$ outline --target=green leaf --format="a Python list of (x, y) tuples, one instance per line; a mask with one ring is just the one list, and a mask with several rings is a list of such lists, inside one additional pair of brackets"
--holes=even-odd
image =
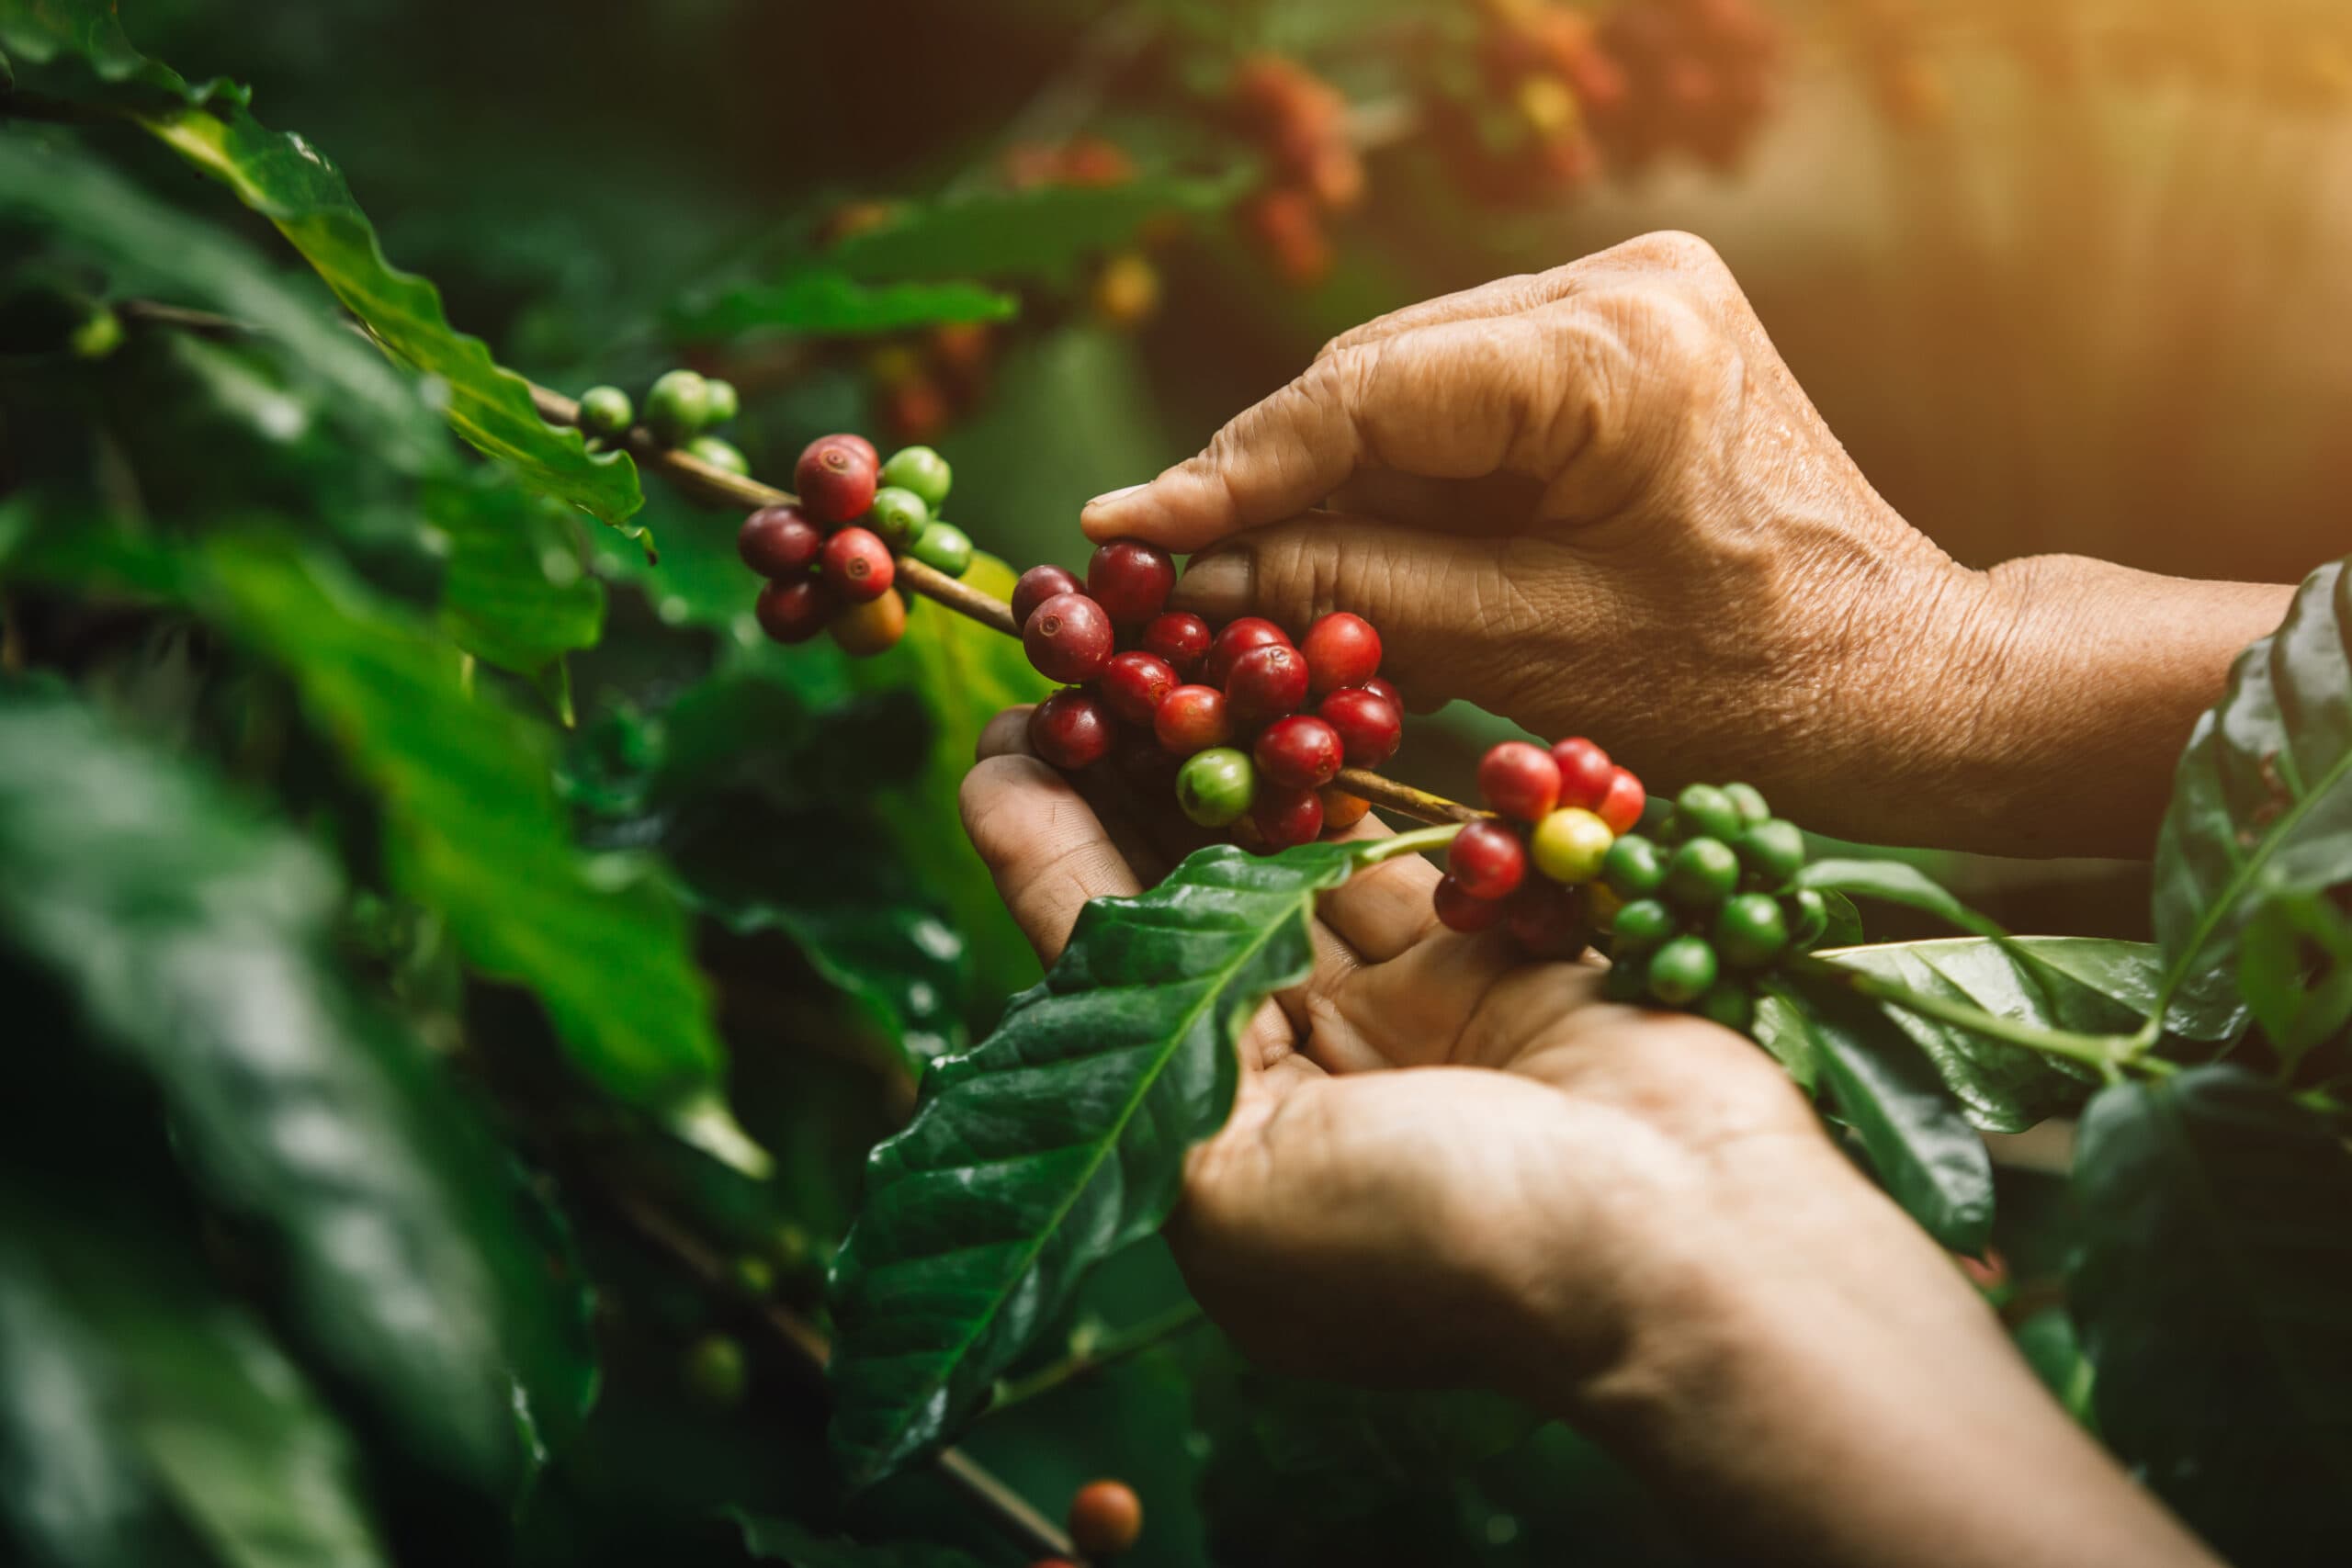
[(595, 646), (603, 632), (605, 602), (603, 584), (585, 571), (570, 515), (555, 502), (507, 485), (449, 482), (430, 487), (425, 497), (425, 515), (447, 549), (441, 610), (442, 626), (458, 647), (498, 668), (537, 678), (566, 653)]
[(1919, 868), (1900, 861), (1839, 859), (1820, 861), (1807, 865), (1798, 876), (1798, 886), (1900, 904), (1925, 912), (1980, 936), (1999, 937), (2005, 933), (1996, 923), (1973, 911)]
[(2326, 896), (2305, 890), (2274, 892), (2261, 900), (2242, 932), (2237, 977), (2239, 992), (2263, 1029), (2264, 1034), (2290, 1073), (2313, 1048), (2342, 1033), (2352, 1020), (2352, 923)]
[(329, 966), (322, 946), (338, 891), (329, 868), (302, 840), (261, 825), (183, 766), (106, 730), (91, 714), (56, 694), (21, 690), (0, 696), (0, 936), (65, 980), (96, 1032), (153, 1078), (188, 1163), (220, 1202), (255, 1220), (276, 1242), (300, 1332), (355, 1386), (364, 1389), (421, 1457), (488, 1490), (506, 1489), (529, 1472), (517, 1419), (563, 1424), (586, 1351), (581, 1325), (502, 1201), (503, 1179), (417, 1046), (361, 1004)]
[(821, 252), (822, 264), (861, 281), (920, 280), (958, 276), (1069, 284), (1084, 263), (1132, 242), (1144, 224), (1170, 216), (1203, 215), (1220, 211), (1248, 193), (1253, 172), (1237, 170), (1217, 178), (1150, 175), (1111, 187), (1043, 186), (1017, 192), (984, 191), (903, 207), (890, 223), (841, 241)]
[(15, 90), (67, 102), (142, 112), (204, 104), (216, 100), (240, 106), (249, 99), (247, 90), (220, 79), (197, 85), (133, 48), (120, 26), (114, 4), (90, 0), (0, 0), (0, 89), (8, 85), (11, 75)]
[(1782, 1066), (1798, 1087), (1810, 1094), (1815, 1090), (1819, 1075), (1819, 1063), (1804, 1014), (1802, 1000), (1775, 985), (1758, 998), (1751, 1032), (1752, 1037)]
[(483, 691), (468, 693), (454, 651), (352, 581), (276, 540), (221, 535), (205, 547), (201, 592), (238, 637), (283, 666), (316, 722), (340, 743), (352, 767), (385, 796), (388, 863), (396, 886), (446, 918), (469, 964), (486, 974), (531, 987), (577, 1066), (609, 1092), (663, 1119), (680, 1136), (753, 1174), (766, 1169), (766, 1156), (735, 1124), (723, 1101), (724, 1053), (711, 1023), (709, 997), (691, 954), (689, 922), (646, 864), (619, 855), (582, 855), (551, 786), (553, 750), (546, 733)]
[(744, 1550), (753, 1560), (781, 1562), (797, 1568), (979, 1568), (978, 1560), (957, 1549), (918, 1541), (864, 1544), (839, 1538), (825, 1538), (792, 1520), (729, 1509), (727, 1516), (741, 1529)]
[(2313, 893), (2352, 883), (2352, 573), (2340, 562), (2322, 568), (2303, 582), (2280, 629), (2249, 647), (2233, 665), (2223, 699), (2198, 721), (2177, 770), (2174, 795), (2155, 849), (2154, 916), (2156, 937), (2167, 964), (2162, 996), (2211, 1005), (2233, 994), (2238, 943), (2247, 922), (2265, 901), (2283, 894)]
[(581, 508), (650, 547), (650, 538), (627, 522), (644, 503), (634, 464), (625, 453), (590, 454), (578, 430), (551, 426), (538, 416), (527, 382), (496, 364), (481, 340), (457, 333), (446, 318), (438, 290), (424, 278), (394, 269), (385, 257), (375, 231), (335, 166), (300, 137), (269, 131), (239, 108), (223, 116), (187, 108), (145, 121), (160, 139), (193, 165), (222, 181), (249, 207), (269, 219), (395, 359), (439, 380), (446, 389), (447, 422), (470, 445), (510, 464), (531, 487)]
[(778, 281), (736, 285), (706, 300), (683, 302), (669, 313), (673, 332), (687, 338), (724, 336), (761, 330), (830, 336), (887, 333), (946, 323), (991, 322), (1011, 320), (1018, 311), (1018, 299), (1001, 291), (967, 282), (863, 284), (838, 271), (820, 268), (789, 274)]
[(2302, 1552), (2352, 1538), (2352, 1157), (2327, 1122), (2241, 1068), (2197, 1066), (2163, 1081), (2114, 1085), (2092, 1100), (2078, 1128), (2074, 1181), (2085, 1237), (2070, 1283), (2071, 1308), (2097, 1376), (2093, 1401), (2105, 1440), (2232, 1561), (2320, 1561)]
[(1238, 1033), (1267, 996), (1306, 976), (1312, 962), (1310, 921), (1317, 894), (1345, 882), (1352, 863), (1348, 846), (1316, 843), (1262, 860), (1227, 845), (1195, 852), (1158, 887), (1130, 898), (1096, 898), (1083, 909), (1066, 951), (1040, 984), (1011, 1003), (999, 1030), (971, 1052), (933, 1065), (913, 1121), (870, 1156), (865, 1201), (834, 1266), (833, 1444), (854, 1483), (876, 1480), (937, 1443), (988, 1400), (994, 1382), (1053, 1320), (1090, 1269), (1121, 1247), (1157, 1230), (1178, 1198), (1185, 1151), (1225, 1123), (1236, 1089)]
[(1990, 1157), (1958, 1099), (1917, 1044), (1879, 1006), (1832, 987), (1814, 983), (1800, 988), (1822, 1086), (1838, 1116), (1853, 1130), (1888, 1193), (1940, 1244), (1953, 1251), (1978, 1255), (1990, 1238), (1994, 1197)]

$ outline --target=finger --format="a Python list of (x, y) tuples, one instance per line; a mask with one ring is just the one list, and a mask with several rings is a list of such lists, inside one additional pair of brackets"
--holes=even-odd
[(1558, 371), (1536, 319), (1523, 316), (1450, 322), (1348, 348), (1317, 360), (1291, 384), (1225, 425), (1203, 453), (1140, 487), (1095, 499), (1081, 516), (1090, 537), (1138, 536), (1179, 551), (1195, 550), (1234, 533), (1303, 513), (1366, 468), (1385, 468), (1441, 479), (1474, 479), (1502, 470), (1544, 471), (1527, 438), (1549, 446), (1560, 423), (1541, 412)]
[(1317, 359), (1424, 327), (1510, 314), (1539, 308), (1567, 296), (1577, 284), (1577, 263), (1533, 274), (1516, 275), (1395, 310), (1337, 335), (1318, 352)]
[(1140, 890), (1139, 881), (1090, 807), (1059, 773), (1032, 756), (1000, 754), (982, 761), (967, 775), (958, 796), (966, 830), (995, 882), (999, 893), (1040, 958), (1049, 964), (1060, 953), (1083, 906), (1093, 897), (1131, 895)]

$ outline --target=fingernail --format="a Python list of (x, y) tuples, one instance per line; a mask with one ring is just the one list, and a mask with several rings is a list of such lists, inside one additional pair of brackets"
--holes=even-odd
[(1175, 588), (1171, 602), (1215, 621), (1228, 620), (1251, 610), (1254, 592), (1254, 558), (1247, 547), (1233, 547), (1192, 559)]
[(1139, 483), (1121, 488), (1098, 495), (1088, 502), (1084, 509), (1089, 511), (1114, 504), (1122, 499), (1146, 488), (1145, 484)]

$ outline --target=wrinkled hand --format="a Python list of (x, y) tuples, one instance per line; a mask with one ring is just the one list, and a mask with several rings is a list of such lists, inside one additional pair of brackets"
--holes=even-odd
[[(1204, 452), (1144, 486), (1096, 500), (1083, 516), (1091, 537), (1136, 536), (1196, 553), (1177, 601), (1217, 619), (1256, 612), (1295, 627), (1335, 606), (1369, 616), (1387, 641), (1389, 669), (1417, 705), (1464, 697), (1548, 737), (1588, 732), (1657, 784), (1747, 776), (1812, 824), (1865, 837), (1897, 825), (1874, 814), (1910, 794), (1902, 824), (1916, 842), (1920, 806), (1907, 775), (1947, 786), (1944, 772), (1976, 718), (1962, 671), (1990, 660), (2004, 633), (1982, 576), (1959, 568), (1876, 495), (1798, 387), (1729, 272), (1702, 241), (1657, 233), (1540, 275), (1514, 277), (1395, 312), (1339, 337), (1296, 381), (1227, 423)], [(1849, 771), (1865, 759), (1881, 793), (1852, 790)]]

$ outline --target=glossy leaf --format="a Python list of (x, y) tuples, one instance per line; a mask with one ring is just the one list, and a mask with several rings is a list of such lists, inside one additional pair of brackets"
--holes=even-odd
[(2167, 970), (2164, 996), (2211, 1007), (2233, 993), (2240, 937), (2257, 907), (2276, 895), (2315, 892), (2352, 883), (2352, 573), (2340, 562), (2322, 568), (2303, 582), (2280, 629), (2249, 647), (2233, 667), (2225, 695), (2195, 727), (2176, 773), (2174, 795), (2156, 847), (2154, 919)]
[(327, 964), (322, 944), (338, 889), (327, 866), (304, 841), (261, 825), (183, 766), (116, 735), (62, 694), (20, 692), (0, 698), (0, 937), (65, 981), (93, 1029), (154, 1081), (191, 1168), (220, 1203), (256, 1221), (277, 1243), (300, 1331), (346, 1379), (367, 1392), (421, 1457), (489, 1490), (512, 1487), (532, 1462), (517, 1440), (517, 1416), (563, 1430), (586, 1350), (576, 1317), (501, 1201), (499, 1169), (475, 1148), (466, 1115), (432, 1079), (417, 1047), (361, 1004)]
[(980, 1568), (978, 1560), (957, 1549), (920, 1541), (865, 1543), (823, 1536), (795, 1521), (730, 1509), (729, 1517), (741, 1529), (744, 1551), (753, 1560), (788, 1563), (793, 1568)]
[(1312, 962), (1309, 919), (1317, 893), (1346, 881), (1352, 862), (1347, 846), (1317, 843), (1262, 859), (1227, 845), (1197, 852), (1158, 887), (1132, 897), (1093, 899), (1081, 913), (1066, 951), (1040, 984), (1011, 1003), (999, 1030), (971, 1052), (935, 1064), (910, 1126), (877, 1147), (869, 1161), (865, 1201), (834, 1267), (833, 1447), (854, 1482), (873, 1481), (933, 1446), (988, 1400), (994, 1382), (1052, 1322), (1089, 1269), (1118, 1248), (1158, 1229), (1178, 1197), (1185, 1151), (1224, 1124), (1236, 1089), (1238, 1032), (1267, 996), (1306, 975)]
[(2005, 933), (1996, 923), (1968, 908), (1962, 901), (1917, 867), (1900, 861), (1841, 859), (1818, 861), (1805, 866), (1798, 877), (1798, 886), (1900, 904), (1928, 913), (1979, 936), (1997, 937)]
[(586, 572), (567, 513), (552, 502), (511, 486), (451, 482), (432, 487), (424, 499), (428, 523), (446, 543), (447, 559), (442, 587), (441, 623), (456, 645), (488, 663), (526, 677), (539, 677), (566, 654), (595, 646), (603, 632), (605, 602), (603, 584)]
[(1750, 1032), (1753, 1038), (1780, 1064), (1798, 1086), (1811, 1095), (1818, 1085), (1819, 1066), (1810, 1031), (1804, 1020), (1802, 999), (1777, 986), (1758, 998)]
[(0, 86), (66, 102), (139, 111), (202, 105), (214, 100), (242, 106), (248, 98), (247, 90), (222, 80), (193, 85), (170, 68), (143, 55), (132, 45), (119, 24), (116, 5), (95, 0), (0, 0)]
[(2262, 1029), (2265, 1038), (2290, 1072), (2312, 1049), (2344, 1033), (2352, 1022), (2352, 920), (2325, 896), (2306, 889), (2276, 892), (2261, 900), (2242, 931), (2237, 969), (2238, 991)]
[(939, 324), (1001, 321), (1012, 319), (1019, 308), (1015, 297), (975, 284), (963, 282), (864, 284), (832, 269), (811, 268), (772, 282), (737, 285), (707, 300), (683, 303), (670, 313), (672, 330), (685, 337), (726, 336), (758, 330), (828, 336), (848, 336), (894, 333)]
[(1852, 1129), (1888, 1193), (1939, 1243), (1951, 1250), (1978, 1255), (1990, 1238), (1994, 1197), (1990, 1157), (1958, 1099), (1917, 1044), (1877, 1005), (1830, 986), (1813, 984), (1801, 990), (1822, 1089), (1838, 1115)]
[(2329, 1124), (2278, 1089), (2233, 1066), (2212, 1066), (2104, 1089), (2089, 1105), (2078, 1128), (2074, 1184), (2085, 1237), (2069, 1286), (2072, 1310), (2096, 1373), (2094, 1403), (2103, 1438), (2154, 1489), (2235, 1562), (2313, 1561), (2321, 1544), (2352, 1539), (2352, 1157)]
[(1250, 173), (1238, 170), (1225, 177), (1147, 176), (1109, 187), (1043, 186), (1017, 192), (983, 191), (901, 207), (893, 221), (831, 244), (822, 252), (822, 263), (853, 278), (869, 281), (969, 277), (1068, 284), (1083, 265), (1104, 252), (1130, 243), (1143, 225), (1173, 216), (1197, 216), (1218, 212), (1248, 192)]

